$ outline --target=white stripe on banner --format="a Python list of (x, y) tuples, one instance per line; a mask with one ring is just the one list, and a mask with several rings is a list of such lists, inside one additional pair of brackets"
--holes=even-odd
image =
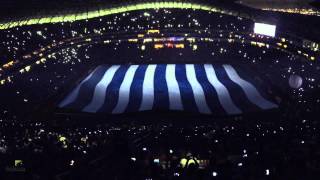
[(101, 107), (104, 103), (106, 98), (106, 90), (109, 85), (111, 82), (116, 72), (120, 67), (120, 65), (113, 65), (106, 71), (103, 77), (100, 82), (96, 85), (93, 98), (92, 99), (90, 103), (85, 107), (83, 109), (84, 112), (97, 112)]
[(262, 109), (268, 109), (275, 108), (278, 106), (274, 104), (263, 98), (261, 95), (254, 86), (250, 83), (244, 80), (239, 76), (234, 68), (230, 65), (223, 65), (224, 68), (227, 74), (232, 81), (240, 86), (244, 91), (247, 97), (252, 103), (257, 105), (258, 106)]
[(133, 81), (134, 77), (136, 71), (139, 66), (137, 65), (131, 65), (127, 71), (123, 81), (120, 87), (119, 91), (119, 95), (118, 102), (116, 106), (113, 110), (112, 112), (113, 114), (117, 114), (125, 112), (129, 102), (130, 92), (130, 88)]
[(187, 78), (192, 88), (196, 104), (200, 113), (211, 114), (211, 111), (207, 104), (204, 92), (201, 85), (200, 84), (196, 77), (196, 75), (195, 68), (193, 64), (186, 64), (186, 72)]
[(169, 98), (170, 106), (169, 108), (172, 110), (183, 110), (182, 100), (181, 99), (179, 86), (176, 78), (175, 71), (175, 64), (168, 64), (166, 70), (166, 82), (167, 82)]
[(141, 107), (140, 105), (139, 111), (152, 110), (154, 101), (154, 79), (155, 71), (157, 66), (155, 65), (149, 65), (146, 70), (146, 71), (143, 83), (142, 98)]
[(62, 101), (59, 105), (60, 108), (64, 107), (69, 104), (75, 101), (79, 94), (81, 86), (90, 79), (95, 72), (100, 68), (103, 66), (98, 66), (95, 70), (80, 83), (67, 97), (67, 98)]
[(212, 65), (208, 64), (205, 64), (204, 66), (206, 74), (207, 77), (210, 83), (215, 89), (217, 93), (218, 97), (220, 103), (224, 109), (228, 114), (239, 114), (243, 112), (236, 106), (232, 100), (230, 95), (227, 89), (218, 79), (216, 75), (216, 73)]

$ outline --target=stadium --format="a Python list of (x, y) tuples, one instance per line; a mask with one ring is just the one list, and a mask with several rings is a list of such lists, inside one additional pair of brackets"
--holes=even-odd
[[(0, 179), (196, 179), (313, 179), (319, 176), (320, 168), (319, 123), (318, 118), (320, 110), (320, 56), (319, 11), (316, 6), (310, 10), (256, 9), (231, 1), (134, 1), (130, 2), (76, 1), (51, 3), (43, 0), (35, 0), (36, 5), (43, 3), (41, 8), (31, 7), (11, 15), (3, 15), (0, 19), (0, 128)], [(17, 1), (13, 8), (22, 3)]]

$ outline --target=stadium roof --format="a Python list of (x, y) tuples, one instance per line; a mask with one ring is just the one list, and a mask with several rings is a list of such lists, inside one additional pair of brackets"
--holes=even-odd
[[(108, 3), (104, 0), (57, 0), (53, 1), (43, 0), (32, 0), (28, 1), (20, 0), (4, 0), (0, 2), (0, 29), (6, 29), (23, 25), (63, 22), (68, 22), (78, 20), (90, 19), (96, 17), (114, 14), (123, 12), (120, 7), (124, 7), (128, 8), (128, 5), (137, 4), (158, 3), (167, 1), (168, 0), (158, 1), (149, 0), (145, 1), (135, 1), (113, 0), (108, 0)], [(277, 26), (282, 26), (300, 36), (319, 42), (319, 34), (318, 29), (319, 25), (318, 16), (311, 17), (293, 16), (290, 14), (279, 14), (268, 11), (263, 11), (244, 6), (233, 2), (238, 0), (217, 0), (213, 1), (201, 0), (192, 0), (182, 1), (172, 0), (169, 2), (188, 4), (186, 3), (197, 4), (196, 9), (211, 9), (208, 11), (218, 12), (231, 15), (231, 13), (237, 16), (246, 17), (256, 21), (273, 24), (277, 24)], [(253, 2), (256, 4), (268, 4), (265, 2), (272, 2), (273, 6), (281, 6), (280, 0), (241, 0), (241, 2)], [(290, 4), (307, 4), (312, 0), (284, 0)], [(117, 10), (110, 14), (112, 8), (113, 8)], [(137, 10), (141, 10), (146, 8), (138, 8)], [(311, 27), (307, 29), (301, 27), (307, 27), (305, 26)], [(164, 6), (160, 8), (168, 8)], [(199, 5), (203, 6), (199, 8)]]
[(153, 1), (155, 2), (149, 1), (151, 2), (140, 2), (123, 4), (119, 4), (115, 6), (100, 7), (98, 6), (94, 8), (90, 9), (84, 9), (81, 11), (74, 11), (60, 12), (52, 15), (48, 14), (40, 14), (36, 16), (29, 16), (24, 18), (18, 19), (12, 19), (5, 21), (0, 22), (0, 29), (9, 29), (15, 27), (23, 26), (28, 25), (43, 24), (52, 23), (67, 22), (71, 22), (75, 21), (95, 18), (104, 16), (126, 12), (138, 10), (170, 8), (183, 9), (204, 10), (205, 11), (215, 12), (237, 16), (243, 16), (249, 18), (248, 14), (239, 14), (238, 12), (230, 11), (225, 9), (210, 5), (197, 3), (184, 2), (170, 1)]

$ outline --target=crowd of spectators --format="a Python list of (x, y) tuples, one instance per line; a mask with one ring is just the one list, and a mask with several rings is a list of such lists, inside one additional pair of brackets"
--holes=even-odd
[[(204, 179), (311, 179), (318, 176), (320, 165), (318, 160), (320, 155), (320, 148), (317, 142), (319, 135), (319, 123), (316, 118), (308, 118), (304, 119), (296, 117), (292, 119), (284, 116), (264, 114), (263, 117), (245, 118), (241, 117), (225, 120), (210, 119), (210, 124), (196, 118), (197, 123), (182, 121), (169, 118), (160, 123), (149, 119), (149, 123), (145, 124), (129, 122), (123, 123), (101, 124), (97, 125), (90, 123), (81, 126), (57, 127), (51, 126), (46, 122), (22, 122), (18, 120), (1, 120), (1, 170), (7, 173), (1, 173), (2, 179), (19, 176), (19, 172), (11, 172), (9, 168), (25, 168), (24, 178), (37, 179), (72, 179), (76, 178), (93, 179)], [(20, 165), (14, 165), (15, 160), (22, 160)]]

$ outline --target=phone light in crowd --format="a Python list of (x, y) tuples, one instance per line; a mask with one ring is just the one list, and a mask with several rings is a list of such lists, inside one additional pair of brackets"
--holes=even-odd
[(194, 51), (198, 49), (198, 46), (197, 45), (193, 45), (192, 47), (193, 51)]
[(255, 23), (254, 26), (254, 32), (255, 34), (259, 34), (268, 36), (275, 37), (276, 30), (276, 26), (274, 25), (262, 23)]
[(135, 157), (131, 157), (131, 159), (132, 161), (136, 161), (136, 158)]
[(270, 175), (270, 173), (269, 169), (266, 169), (265, 174), (265, 175), (269, 176), (267, 175)]
[(70, 161), (70, 166), (74, 166), (75, 161), (73, 160)]
[(14, 163), (15, 168), (16, 167), (21, 166), (23, 165), (23, 161), (21, 160), (15, 160)]
[(159, 165), (160, 161), (159, 159), (158, 159), (154, 159), (154, 163), (158, 163)]
[(213, 173), (212, 171), (212, 176), (215, 177), (219, 174), (218, 173), (214, 171)]

